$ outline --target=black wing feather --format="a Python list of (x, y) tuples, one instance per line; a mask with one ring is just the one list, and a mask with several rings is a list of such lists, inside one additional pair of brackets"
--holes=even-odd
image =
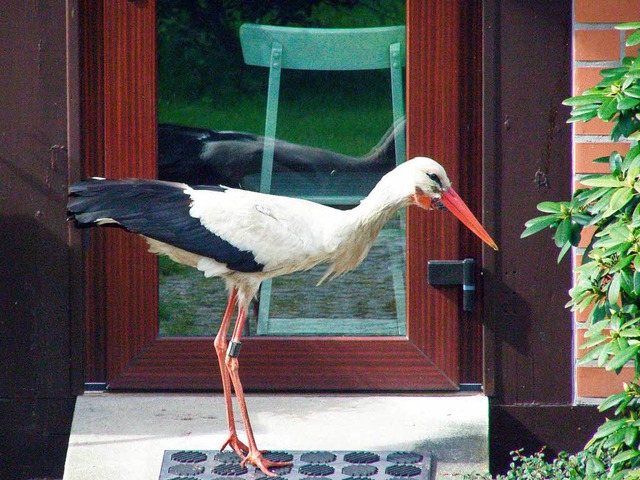
[[(190, 215), (191, 197), (184, 192), (188, 185), (155, 180), (135, 179), (113, 180), (89, 179), (71, 186), (69, 194), (68, 209), (70, 216), (78, 226), (95, 226), (97, 221), (104, 219), (111, 219), (117, 222), (120, 227), (132, 233), (140, 234), (190, 252), (210, 258), (227, 265), (230, 269), (243, 272), (261, 272), (264, 266), (256, 261), (252, 253), (245, 250), (241, 250), (209, 230), (201, 224), (200, 220)], [(227, 189), (219, 186), (202, 186), (197, 188), (223, 192)]]

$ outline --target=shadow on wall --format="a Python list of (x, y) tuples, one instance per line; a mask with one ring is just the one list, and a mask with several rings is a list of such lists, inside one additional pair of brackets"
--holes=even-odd
[(38, 210), (33, 217), (14, 215), (0, 217), (0, 270), (2, 277), (0, 292), (0, 363), (2, 370), (0, 377), (0, 439), (0, 478), (28, 478), (50, 476), (62, 477), (75, 400), (71, 387), (71, 355), (69, 315), (69, 248), (59, 237), (45, 228)]

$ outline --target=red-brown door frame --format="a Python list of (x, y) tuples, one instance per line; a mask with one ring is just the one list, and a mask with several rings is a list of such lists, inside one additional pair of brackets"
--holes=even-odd
[[(480, 255), (480, 246), (449, 216), (410, 209), (407, 218), (408, 322), (407, 337), (247, 338), (243, 343), (242, 369), (244, 385), (251, 390), (457, 390), (461, 382), (480, 383), (480, 315), (464, 317), (459, 308), (459, 292), (455, 289), (436, 289), (426, 284), (427, 259), (454, 259)], [(110, 389), (220, 389), (212, 338), (157, 337), (157, 262), (140, 238), (114, 231), (93, 233), (93, 243), (87, 258), (87, 381), (107, 382)], [(84, 76), (85, 174), (115, 177), (155, 177), (156, 148), (155, 1), (104, 0), (99, 7), (88, 0), (84, 1)], [(424, 155), (439, 159), (454, 180), (465, 176), (465, 184), (453, 182), (477, 213), (480, 206), (480, 157), (476, 145), (480, 145), (479, 52), (473, 52), (481, 10), (480, 2), (407, 0), (407, 148), (409, 157)]]

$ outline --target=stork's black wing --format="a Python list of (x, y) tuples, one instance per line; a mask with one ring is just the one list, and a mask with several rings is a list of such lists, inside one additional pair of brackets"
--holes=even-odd
[[(155, 180), (137, 179), (111, 180), (97, 179), (88, 179), (72, 186), (69, 194), (68, 209), (70, 217), (79, 226), (94, 226), (102, 222), (106, 225), (116, 225), (128, 231), (148, 237), (196, 254), (211, 258), (226, 265), (230, 269), (243, 272), (263, 271), (264, 266), (256, 261), (252, 252), (240, 249), (204, 227), (200, 220), (190, 216), (191, 198), (185, 191), (188, 185)], [(204, 186), (199, 188), (223, 193), (227, 188), (219, 186)]]

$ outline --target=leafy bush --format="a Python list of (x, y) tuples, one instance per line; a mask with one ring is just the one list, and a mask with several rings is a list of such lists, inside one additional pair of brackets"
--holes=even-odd
[[(577, 456), (572, 456), (563, 452), (558, 455), (558, 457), (551, 462), (546, 461), (544, 451), (541, 451), (529, 456), (524, 456), (521, 450), (511, 452), (512, 456), (512, 461), (510, 464), (510, 468), (506, 475), (499, 475), (494, 479), (499, 480), (540, 480), (544, 479), (555, 480), (581, 480), (585, 478), (584, 462)], [(490, 480), (493, 478), (488, 474), (468, 474), (463, 476), (463, 480)]]
[[(581, 455), (586, 479), (607, 478), (617, 479), (640, 478), (640, 326), (640, 146), (635, 143), (625, 156), (613, 151), (609, 157), (593, 160), (607, 163), (611, 173), (586, 175), (579, 182), (586, 187), (575, 191), (570, 201), (542, 202), (537, 209), (547, 214), (528, 221), (522, 238), (552, 228), (553, 238), (560, 251), (559, 262), (572, 247), (578, 246), (583, 228), (590, 227), (594, 233), (584, 253), (582, 265), (576, 268), (577, 282), (570, 292), (571, 301), (566, 305), (576, 311), (588, 311), (586, 342), (580, 347), (587, 351), (580, 360), (581, 364), (596, 362), (598, 366), (619, 373), (625, 365), (631, 364), (636, 368), (633, 382), (624, 385), (624, 391), (608, 398), (599, 407), (601, 411), (613, 409), (613, 417), (601, 425)], [(625, 139), (637, 142), (640, 138), (640, 58), (631, 56), (623, 59), (621, 67), (601, 70), (602, 81), (581, 95), (569, 98), (564, 103), (572, 107), (570, 122), (587, 121), (597, 117), (606, 122), (615, 122), (611, 134), (612, 141)], [(620, 30), (635, 30), (627, 39), (627, 46), (640, 45), (640, 21), (617, 26)]]

